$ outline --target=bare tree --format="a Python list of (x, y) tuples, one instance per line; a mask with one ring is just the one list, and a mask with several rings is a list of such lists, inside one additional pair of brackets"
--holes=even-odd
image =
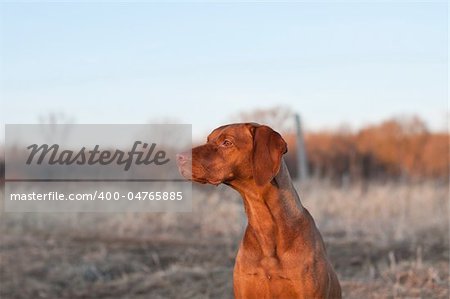
[(295, 113), (291, 108), (283, 106), (275, 106), (275, 107), (263, 109), (258, 109), (248, 112), (242, 112), (232, 118), (232, 121), (237, 122), (254, 122), (267, 125), (278, 131), (282, 133), (287, 132), (293, 132), (295, 127), (294, 120)]

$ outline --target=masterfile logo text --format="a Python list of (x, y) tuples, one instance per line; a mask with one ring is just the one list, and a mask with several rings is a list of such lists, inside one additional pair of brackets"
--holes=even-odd
[(101, 212), (136, 211), (141, 212), (156, 211), (190, 211), (191, 183), (183, 179), (179, 174), (176, 162), (176, 154), (188, 150), (192, 147), (191, 135), (191, 125), (170, 124), (132, 125), (6, 125), (5, 174), (5, 211), (34, 211), (47, 212), (88, 211)]

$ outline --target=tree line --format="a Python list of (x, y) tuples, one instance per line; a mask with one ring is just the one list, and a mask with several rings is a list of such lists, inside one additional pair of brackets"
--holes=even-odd
[[(390, 119), (377, 124), (364, 127), (356, 131), (342, 129), (333, 131), (305, 132), (305, 142), (308, 161), (308, 168), (311, 176), (338, 179), (346, 178), (367, 180), (371, 179), (414, 178), (430, 178), (447, 180), (449, 175), (449, 134), (442, 132), (432, 132), (428, 130), (424, 122), (416, 116), (402, 119)], [(297, 172), (296, 167), (296, 135), (286, 132), (285, 137), (288, 143), (289, 153), (286, 159), (289, 166), (295, 177)]]

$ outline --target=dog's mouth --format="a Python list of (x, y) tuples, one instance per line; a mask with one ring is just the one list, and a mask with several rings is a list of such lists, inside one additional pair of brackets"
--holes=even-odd
[(186, 163), (177, 163), (179, 173), (185, 178), (188, 180), (192, 180), (192, 168)]
[(197, 176), (192, 170), (192, 168), (190, 164), (184, 163), (178, 163), (178, 168), (179, 172), (182, 176), (188, 180), (199, 183), (203, 184), (207, 184), (218, 185), (223, 182), (222, 181), (217, 179), (209, 179), (202, 177)]

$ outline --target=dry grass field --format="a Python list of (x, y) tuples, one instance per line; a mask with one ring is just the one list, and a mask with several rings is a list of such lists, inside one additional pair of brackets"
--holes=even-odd
[[(224, 187), (194, 186), (193, 213), (92, 214), (41, 214), (29, 213), (19, 214), (1, 213), (0, 258), (1, 279), (0, 298), (232, 298), (232, 273), (234, 258), (245, 223), (242, 205), (237, 193)], [(315, 219), (324, 237), (328, 252), (340, 278), (345, 298), (449, 298), (449, 222), (448, 184), (433, 182), (407, 183), (371, 183), (367, 185), (352, 185), (345, 189), (324, 181), (313, 181), (298, 187), (303, 202)]]

